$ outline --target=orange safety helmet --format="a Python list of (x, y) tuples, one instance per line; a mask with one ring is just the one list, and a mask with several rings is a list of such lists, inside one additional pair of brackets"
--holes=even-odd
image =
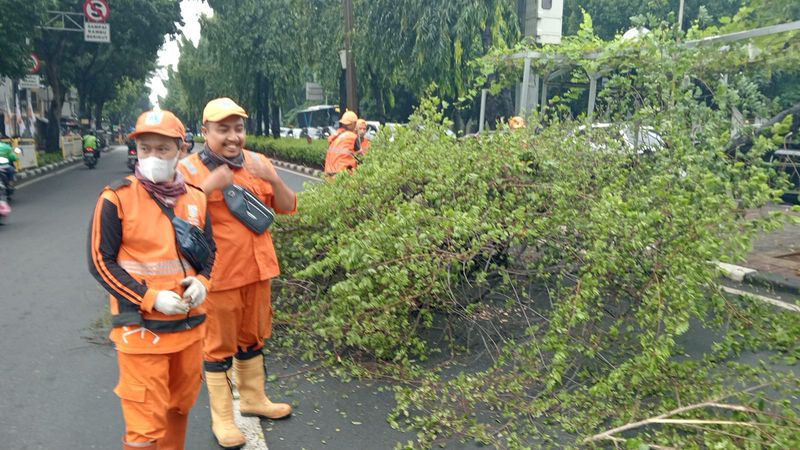
[(164, 110), (151, 110), (141, 114), (137, 120), (136, 126), (134, 131), (128, 134), (129, 138), (133, 139), (142, 134), (151, 133), (179, 139), (183, 140), (185, 136), (185, 128), (181, 121), (172, 112)]
[(341, 125), (352, 125), (357, 123), (358, 119), (357, 114), (352, 111), (346, 111), (342, 116), (339, 122), (340, 122)]
[(513, 130), (525, 128), (525, 122), (523, 118), (519, 116), (515, 116), (509, 119), (509, 128)]

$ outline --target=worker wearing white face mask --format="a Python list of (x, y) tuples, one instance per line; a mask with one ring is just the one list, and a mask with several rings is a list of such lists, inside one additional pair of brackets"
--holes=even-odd
[[(188, 415), (199, 394), (202, 372), (202, 340), (206, 316), (205, 302), (216, 253), (205, 193), (185, 182), (176, 167), (185, 132), (181, 121), (168, 111), (150, 111), (140, 115), (135, 131), (128, 136), (136, 139), (138, 162), (134, 174), (109, 185), (100, 196), (92, 219), (89, 249), (91, 273), (110, 294), (112, 329), (110, 336), (116, 347), (119, 366), (119, 381), (114, 391), (120, 398), (125, 424), (122, 446), (124, 450), (184, 450)], [(205, 237), (208, 253), (185, 247), (176, 242), (177, 226)]]
[(144, 158), (140, 158), (138, 162), (138, 166), (140, 174), (149, 180), (155, 183), (164, 183), (173, 181), (176, 172), (176, 168), (178, 161), (178, 157), (171, 159), (160, 159), (157, 155)]

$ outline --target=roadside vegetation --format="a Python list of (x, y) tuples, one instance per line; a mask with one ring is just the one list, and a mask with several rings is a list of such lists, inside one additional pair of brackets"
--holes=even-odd
[[(800, 316), (771, 310), (754, 301), (722, 295), (716, 261), (738, 262), (747, 252), (757, 232), (781, 225), (784, 216), (745, 217), (745, 212), (777, 199), (786, 181), (764, 161), (782, 137), (782, 127), (746, 128), (746, 145), (731, 145), (731, 111), (734, 107), (751, 115), (767, 115), (775, 106), (753, 79), (759, 69), (747, 62), (746, 48), (732, 48), (723, 59), (717, 47), (691, 49), (678, 45), (672, 28), (658, 28), (637, 40), (595, 40), (588, 16), (580, 35), (547, 52), (580, 66), (603, 70), (606, 78), (595, 115), (615, 125), (612, 129), (591, 127), (594, 119), (572, 118), (569, 95), (552, 101), (545, 115), (531, 117), (527, 128), (459, 139), (448, 135), (447, 104), (433, 96), (423, 101), (407, 128), (379, 138), (357, 171), (314, 187), (301, 195), (299, 215), (281, 221), (275, 233), (284, 275), (276, 285), (277, 343), (307, 359), (321, 359), (349, 376), (385, 378), (396, 383), (396, 409), (388, 419), (394, 427), (417, 431), (417, 440), (397, 446), (425, 448), (454, 439), (472, 440), (502, 448), (552, 447), (697, 448), (793, 448), (799, 446), (800, 424), (795, 398), (800, 392), (796, 363), (800, 353)], [(498, 51), (475, 66), (501, 85), (516, 71)], [(619, 137), (619, 129), (655, 130), (664, 142), (656, 148), (626, 145)], [(599, 50), (600, 57), (588, 59), (583, 56)]]

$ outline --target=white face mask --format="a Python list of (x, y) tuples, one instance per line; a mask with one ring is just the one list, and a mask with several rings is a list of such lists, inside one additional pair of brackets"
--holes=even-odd
[(144, 177), (155, 183), (167, 182), (173, 180), (175, 175), (175, 171), (178, 161), (177, 157), (170, 160), (165, 160), (155, 157), (146, 157), (148, 158), (139, 159), (139, 170)]

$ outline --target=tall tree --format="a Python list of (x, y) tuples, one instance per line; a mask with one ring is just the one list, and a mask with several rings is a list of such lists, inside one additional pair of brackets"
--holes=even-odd
[(0, 51), (0, 76), (18, 77), (28, 72), (31, 67), (30, 54), (33, 50), (33, 40), (38, 34), (36, 27), (41, 23), (44, 11), (44, 0), (34, 0), (22, 2), (11, 0), (0, 0), (0, 43), (2, 43), (2, 51)]
[(141, 112), (150, 109), (152, 106), (149, 99), (149, 90), (143, 80), (132, 80), (128, 78), (122, 78), (116, 85), (113, 99), (109, 101), (105, 109), (108, 118), (111, 123), (126, 126), (132, 126), (135, 122)]
[[(97, 120), (102, 114), (103, 105), (113, 97), (117, 81), (124, 77), (134, 80), (143, 80), (154, 69), (158, 50), (163, 43), (165, 35), (177, 33), (177, 24), (181, 19), (179, 3), (169, 0), (155, 0), (144, 2), (133, 0), (116, 0), (109, 20), (112, 32), (110, 44), (87, 43), (76, 33), (49, 31), (42, 33), (35, 42), (35, 47), (43, 62), (47, 83), (53, 91), (48, 117), (50, 125), (46, 137), (46, 147), (50, 152), (59, 149), (59, 128), (62, 106), (69, 86), (75, 86), (78, 90), (83, 115), (89, 116), (90, 107), (94, 107), (94, 114)], [(65, 0), (47, 0), (48, 9), (71, 11), (75, 9), (75, 2)]]
[[(204, 63), (214, 67), (231, 88), (229, 94), (245, 104), (253, 114), (249, 122), (251, 132), (264, 129), (267, 122), (274, 136), (279, 136), (277, 112), (295, 86), (301, 83), (300, 77), (302, 61), (299, 55), (298, 41), (294, 37), (301, 34), (298, 25), (303, 12), (298, 9), (299, 2), (292, 0), (241, 0), (234, 2), (212, 0), (208, 2), (215, 12), (214, 18), (204, 21), (203, 34), (209, 41), (209, 60)], [(244, 29), (246, 33), (238, 32)]]

